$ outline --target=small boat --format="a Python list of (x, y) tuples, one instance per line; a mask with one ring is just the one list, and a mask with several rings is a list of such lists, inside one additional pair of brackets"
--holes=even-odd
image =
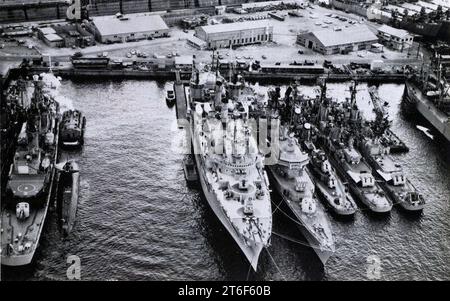
[(69, 110), (64, 112), (61, 121), (60, 126), (60, 130), (59, 143), (61, 147), (70, 148), (77, 148), (81, 147), (84, 143), (84, 134), (86, 122), (85, 118), (80, 111), (76, 110)]
[(189, 156), (185, 158), (183, 162), (183, 167), (185, 178), (188, 183), (192, 183), (198, 181), (198, 174), (195, 165), (195, 163), (191, 156)]
[(166, 99), (167, 104), (170, 108), (171, 107), (175, 104), (175, 95), (173, 90), (167, 90)]
[(431, 139), (434, 139), (434, 136), (430, 133), (430, 129), (427, 128), (419, 125), (416, 125), (416, 128), (421, 131), (427, 136)]
[(59, 175), (57, 196), (58, 200), (57, 204), (59, 221), (60, 226), (65, 236), (69, 235), (73, 228), (75, 223), (78, 204), (80, 176), (79, 175), (79, 167), (77, 163), (73, 161), (68, 161), (68, 162), (56, 164), (56, 167), (59, 171)]

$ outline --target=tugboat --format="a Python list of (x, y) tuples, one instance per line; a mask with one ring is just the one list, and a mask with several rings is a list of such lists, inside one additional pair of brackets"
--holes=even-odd
[(79, 110), (69, 110), (64, 112), (60, 124), (60, 133), (59, 142), (61, 147), (68, 148), (77, 148), (81, 147), (84, 143), (84, 135), (86, 123), (86, 119)]
[(248, 121), (249, 107), (248, 100), (254, 95), (244, 91), (245, 83), (236, 79), (232, 82), (226, 82), (217, 72), (199, 72), (195, 67), (191, 79), (188, 106), (188, 115), (190, 122), (190, 129), (200, 183), (206, 199), (212, 210), (239, 247), (252, 267), (256, 271), (261, 251), (269, 246), (272, 232), (272, 213), (268, 179), (264, 170), (263, 157), (259, 152), (256, 142), (250, 132)]
[(372, 140), (367, 139), (362, 145), (363, 153), (371, 165), (376, 171), (377, 176), (381, 179), (381, 184), (391, 199), (408, 211), (422, 211), (426, 203), (423, 195), (419, 193), (413, 185), (405, 175), (401, 165), (396, 162), (392, 156), (388, 155), (386, 150), (378, 143), (376, 143)]
[(54, 177), (54, 164), (57, 158), (58, 130), (57, 120), (58, 110), (58, 104), (54, 99), (43, 93), (44, 83), (40, 80), (35, 79), (33, 96), (31, 100), (31, 104), (26, 113), (26, 121), (23, 125), (18, 138), (16, 151), (10, 169), (7, 185), (7, 197), (2, 201), (1, 224), (1, 264), (8, 266), (21, 266), (30, 264), (37, 248), (48, 210)]
[(176, 101), (175, 94), (173, 90), (167, 90), (166, 95), (166, 102), (168, 106), (168, 107), (172, 107), (174, 106)]
[(269, 166), (269, 170), (272, 176), (274, 185), (280, 195), (301, 226), (299, 228), (314, 250), (323, 264), (325, 265), (330, 256), (335, 252), (335, 247), (331, 229), (329, 222), (316, 198), (314, 185), (309, 175), (306, 170), (306, 166), (309, 162), (308, 155), (300, 150), (298, 143), (292, 137), (288, 136), (285, 127), (279, 140), (279, 146), (278, 160), (277, 164)]
[(348, 189), (341, 180), (334, 169), (331, 165), (324, 151), (315, 148), (312, 153), (309, 168), (314, 179), (318, 193), (333, 210), (337, 214), (345, 216), (353, 215), (357, 211), (357, 206), (352, 197)]
[(57, 196), (58, 200), (57, 204), (59, 221), (60, 226), (65, 236), (69, 235), (72, 230), (75, 223), (79, 194), (79, 185), (80, 181), (79, 168), (78, 164), (74, 161), (69, 161), (65, 163), (60, 163), (56, 166), (59, 171), (58, 187)]
[(183, 162), (183, 168), (186, 181), (191, 184), (196, 182), (197, 180), (198, 182), (198, 175), (193, 158), (190, 156), (189, 156), (185, 158)]

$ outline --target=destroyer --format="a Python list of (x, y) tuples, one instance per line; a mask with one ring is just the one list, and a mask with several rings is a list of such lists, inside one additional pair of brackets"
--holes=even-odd
[(423, 209), (425, 205), (425, 200), (422, 195), (418, 193), (416, 189), (410, 181), (405, 175), (401, 165), (396, 162), (392, 156), (388, 155), (386, 150), (378, 143), (372, 139), (366, 139), (362, 144), (363, 153), (372, 167), (376, 170), (376, 174), (381, 180), (381, 184), (392, 200), (397, 203), (405, 209), (409, 211), (419, 211)]
[(43, 81), (35, 79), (35, 86), (31, 104), (26, 113), (27, 117), (18, 138), (17, 147), (11, 167), (7, 184), (8, 197), (2, 202), (1, 225), (1, 264), (9, 266), (20, 266), (30, 264), (37, 248), (49, 206), (54, 175), (54, 165), (57, 155), (58, 128), (57, 124), (58, 104), (43, 91), (44, 85)]
[(357, 207), (348, 189), (338, 175), (335, 170), (331, 165), (324, 151), (318, 149), (314, 149), (311, 155), (311, 159), (309, 167), (314, 178), (317, 190), (319, 194), (333, 210), (336, 213), (340, 215), (352, 215), (357, 211)]
[(314, 185), (309, 175), (306, 170), (306, 166), (309, 162), (308, 155), (300, 150), (300, 147), (293, 137), (288, 136), (285, 127), (279, 138), (278, 151), (278, 160), (277, 164), (269, 165), (269, 170), (274, 180), (273, 183), (285, 203), (301, 225), (300, 229), (324, 265), (335, 250), (334, 241), (329, 222), (315, 196), (315, 190)]
[(191, 124), (190, 128), (200, 182), (205, 196), (211, 208), (238, 245), (252, 266), (256, 271), (260, 252), (269, 245), (272, 231), (272, 217), (271, 204), (267, 176), (263, 167), (263, 159), (251, 134), (247, 122), (249, 109), (243, 82), (226, 83), (218, 74), (207, 72), (201, 74), (195, 69), (190, 85), (188, 116)]

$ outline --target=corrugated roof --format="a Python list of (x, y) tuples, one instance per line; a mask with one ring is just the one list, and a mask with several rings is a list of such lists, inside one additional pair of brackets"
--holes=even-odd
[(204, 26), (200, 27), (208, 34), (213, 33), (230, 32), (232, 31), (245, 30), (258, 29), (267, 27), (271, 27), (267, 21), (249, 21), (245, 22), (240, 22), (221, 24)]
[(114, 16), (93, 17), (93, 22), (100, 33), (102, 35), (106, 36), (111, 35), (124, 34), (144, 32), (150, 31), (167, 30), (168, 27), (161, 17), (160, 15), (125, 15), (124, 17), (129, 19), (125, 20), (126, 19), (121, 20)]
[(175, 57), (175, 64), (178, 65), (192, 65), (193, 63), (193, 56), (191, 55), (182, 55), (184, 56)]
[(316, 37), (325, 47), (347, 44), (366, 42), (373, 41), (378, 41), (377, 37), (368, 27), (364, 25), (360, 25), (342, 29), (342, 31), (335, 31), (331, 29), (323, 30), (316, 31), (309, 33)]
[(410, 35), (408, 31), (400, 29), (395, 28), (387, 25), (382, 25), (382, 26), (378, 28), (378, 31), (389, 34), (389, 35), (401, 38), (403, 38), (409, 35)]
[(191, 37), (186, 38), (190, 41), (195, 44), (200, 46), (202, 45), (206, 45), (206, 42), (205, 41), (198, 38), (194, 36), (189, 36)]

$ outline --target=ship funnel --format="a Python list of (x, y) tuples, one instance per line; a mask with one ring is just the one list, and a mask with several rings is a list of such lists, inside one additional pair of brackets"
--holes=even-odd
[(28, 218), (29, 216), (30, 211), (29, 210), (29, 204), (25, 202), (21, 202), (16, 205), (16, 215), (19, 220), (22, 220)]

